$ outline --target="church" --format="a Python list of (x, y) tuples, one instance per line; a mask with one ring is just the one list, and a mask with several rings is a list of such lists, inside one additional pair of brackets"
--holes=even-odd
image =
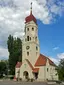
[(16, 66), (15, 67), (15, 77), (23, 80), (27, 79), (31, 79), (43, 81), (50, 80), (58, 80), (58, 75), (56, 70), (56, 66), (52, 60), (51, 60), (46, 56), (42, 54), (40, 54), (40, 49), (38, 35), (38, 28), (37, 21), (32, 12), (32, 2), (31, 4), (31, 8), (29, 16), (28, 15), (25, 19), (25, 28), (24, 32), (25, 30), (25, 35), (23, 40), (22, 43), (22, 62), (17, 62)]

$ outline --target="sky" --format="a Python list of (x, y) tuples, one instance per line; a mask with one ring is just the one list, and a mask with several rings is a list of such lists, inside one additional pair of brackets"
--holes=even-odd
[(13, 35), (14, 37), (18, 37), (22, 39), (23, 39), (24, 33), (25, 21), (25, 17), (29, 15), (30, 13), (30, 5), (31, 1), (33, 3), (32, 6), (33, 15), (36, 17), (38, 25), (38, 33), (40, 45), (40, 53), (45, 55), (47, 56), (53, 61), (57, 64), (60, 59), (64, 58), (64, 0), (0, 0), (0, 59), (8, 59), (9, 54), (8, 52), (7, 45), (7, 41), (9, 34)]

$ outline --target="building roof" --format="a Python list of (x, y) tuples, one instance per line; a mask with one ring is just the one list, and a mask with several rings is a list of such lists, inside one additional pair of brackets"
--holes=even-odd
[[(28, 59), (25, 59), (29, 65), (32, 70), (32, 72), (38, 72), (39, 70), (39, 68), (34, 68)], [(14, 67), (16, 68), (20, 68), (22, 64), (21, 62), (17, 62), (16, 66)]]
[(20, 68), (22, 64), (21, 62), (17, 62), (16, 66), (14, 67), (19, 68)]
[[(48, 60), (50, 65), (55, 66), (56, 66), (53, 61), (52, 61), (47, 57), (41, 54), (40, 55), (37, 60), (34, 66), (36, 67), (37, 66), (45, 66), (47, 61), (48, 58)], [(28, 59), (25, 59), (29, 65), (32, 70), (32, 72), (38, 72), (39, 70), (39, 68), (34, 68)], [(16, 67), (15, 65), (16, 68), (20, 68), (22, 64), (21, 62), (17, 62)]]
[(32, 72), (36, 73), (37, 72), (39, 71), (39, 68), (34, 68)]
[(26, 60), (31, 68), (32, 70), (32, 72), (38, 72), (39, 70), (39, 68), (34, 68), (31, 63), (30, 63), (28, 59), (26, 59)]
[(48, 58), (48, 60), (50, 65), (55, 66), (54, 62), (52, 61), (47, 57), (41, 54), (40, 55), (37, 60), (35, 64), (35, 66), (45, 66), (47, 61)]
[(26, 22), (24, 23), (27, 23), (33, 20), (37, 25), (37, 23), (36, 18), (32, 15), (34, 14), (31, 14), (25, 18), (25, 20)]

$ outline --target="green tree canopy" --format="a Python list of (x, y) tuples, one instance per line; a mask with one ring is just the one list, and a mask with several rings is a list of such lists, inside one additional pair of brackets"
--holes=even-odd
[(61, 59), (59, 64), (58, 67), (58, 71), (59, 79), (64, 81), (64, 59)]
[(10, 74), (12, 74), (13, 75), (15, 71), (15, 66), (18, 61), (21, 61), (22, 63), (22, 43), (20, 38), (13, 38), (13, 36), (9, 35), (7, 43), (8, 47), (9, 55), (9, 62)]
[(0, 64), (0, 78), (3, 77), (3, 74), (7, 74), (6, 69), (7, 69), (6, 64), (6, 63), (1, 61)]

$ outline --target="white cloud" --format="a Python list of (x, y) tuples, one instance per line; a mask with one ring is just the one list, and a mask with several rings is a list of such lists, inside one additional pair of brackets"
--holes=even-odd
[[(57, 54), (56, 58), (52, 57), (48, 57), (57, 65), (58, 65), (60, 61), (60, 59), (63, 59), (64, 57), (64, 53), (61, 53)], [(56, 49), (55, 48), (55, 50), (56, 50)]]
[(54, 47), (53, 50), (58, 50), (60, 48), (58, 47)]
[(9, 56), (8, 50), (5, 48), (0, 47), (0, 59), (4, 58), (2, 59), (8, 59), (8, 54)]
[(59, 64), (59, 60), (55, 58), (51, 57), (49, 57), (57, 66)]
[(63, 59), (64, 57), (64, 53), (60, 53), (58, 55), (57, 53), (57, 57), (60, 59)]
[(24, 33), (18, 32), (20, 33), (16, 32), (15, 33), (13, 36), (17, 38), (17, 36), (22, 38), (20, 39), (23, 39)]
[[(9, 35), (10, 34), (14, 36), (14, 37), (18, 37), (22, 38), (22, 37), (24, 34), (24, 26), (25, 18), (28, 14), (29, 16), (30, 8), (30, 3), (33, 2), (33, 13), (36, 18), (41, 20), (44, 24), (49, 24), (55, 19), (54, 17), (56, 15), (60, 15), (58, 16), (62, 15), (63, 11), (64, 13), (63, 6), (64, 6), (63, 2), (60, 1), (56, 3), (60, 4), (57, 6), (54, 1), (56, 0), (26, 0), (28, 1), (24, 0), (0, 0), (0, 45), (4, 46), (3, 45), (7, 46), (6, 45), (7, 38)], [(54, 16), (53, 15), (54, 13)]]

